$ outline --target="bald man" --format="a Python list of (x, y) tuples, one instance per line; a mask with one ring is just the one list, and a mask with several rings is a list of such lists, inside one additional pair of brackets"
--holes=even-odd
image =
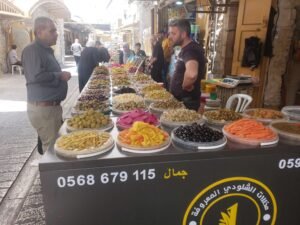
[(42, 142), (43, 150), (46, 151), (51, 143), (55, 140), (57, 134), (62, 122), (62, 108), (60, 104), (66, 97), (68, 86), (67, 81), (71, 78), (71, 74), (68, 72), (62, 71), (59, 64), (55, 58), (53, 50), (51, 46), (55, 45), (57, 40), (57, 30), (52, 20), (46, 17), (39, 17), (35, 20), (34, 27), (34, 32), (36, 40), (25, 48), (22, 55), (22, 62), (26, 79), (27, 95), (27, 111), (29, 119), (32, 125), (36, 130)]

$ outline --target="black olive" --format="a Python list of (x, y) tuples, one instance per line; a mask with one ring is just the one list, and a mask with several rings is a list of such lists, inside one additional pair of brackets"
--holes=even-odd
[(198, 142), (210, 142), (217, 141), (223, 138), (223, 136), (222, 132), (217, 131), (210, 128), (205, 125), (201, 125), (196, 123), (192, 123), (194, 124), (184, 126), (180, 126), (175, 132), (175, 136), (185, 141)]

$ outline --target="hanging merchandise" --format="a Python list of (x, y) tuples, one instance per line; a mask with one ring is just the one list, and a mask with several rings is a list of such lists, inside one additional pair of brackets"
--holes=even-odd
[(223, 24), (219, 23), (218, 24), (219, 16), (218, 14), (210, 14), (209, 19), (210, 22), (209, 29), (208, 44), (207, 49), (208, 67), (208, 71), (209, 71), (213, 72), (215, 67), (215, 63), (217, 52), (217, 42), (219, 33), (217, 33), (217, 30), (219, 30)]
[(242, 62), (242, 67), (249, 67), (252, 69), (257, 68), (260, 62), (262, 46), (262, 43), (258, 37), (252, 36), (253, 37), (246, 38), (245, 41), (245, 47)]
[(199, 40), (200, 29), (199, 25), (193, 24), (191, 24), (191, 37), (194, 41), (198, 42)]
[(186, 12), (184, 8), (185, 7), (178, 7), (174, 8), (169, 8), (168, 11), (168, 15), (169, 21), (171, 20), (178, 19), (182, 19), (186, 17)]

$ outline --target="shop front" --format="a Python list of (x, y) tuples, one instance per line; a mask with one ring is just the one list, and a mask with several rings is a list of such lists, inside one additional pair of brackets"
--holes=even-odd
[(263, 119), (258, 115), (266, 115), (261, 111), (251, 110), (242, 115), (229, 110), (223, 116), (206, 113), (202, 116), (196, 112), (185, 108), (182, 104), (171, 97), (169, 93), (145, 74), (135, 72), (136, 68), (131, 65), (120, 66), (111, 64), (109, 70), (103, 66), (97, 67), (79, 97), (72, 111), (72, 115), (64, 123), (59, 132), (57, 139), (43, 157), (39, 166), (47, 224), (129, 224), (158, 225), (165, 224), (184, 225), (239, 224), (248, 225), (259, 224), (270, 225), (281, 224), (298, 225), (299, 221), (300, 155), (299, 151), (300, 139), (299, 122), (291, 120), (300, 120), (300, 108), (287, 108), (282, 112), (268, 111), (269, 119)]

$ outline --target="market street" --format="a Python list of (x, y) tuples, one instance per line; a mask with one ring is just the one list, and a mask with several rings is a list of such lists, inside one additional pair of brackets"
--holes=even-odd
[(71, 0), (0, 0), (0, 225), (247, 225), (300, 225), (300, 63), (300, 0), (107, 0), (87, 0), (83, 2)]
[[(0, 147), (0, 225), (21, 224), (45, 224), (41, 192), (40, 182), (38, 176), (38, 172), (37, 161), (42, 157), (36, 152), (37, 138), (37, 134), (31, 126), (27, 118), (26, 105), (26, 89), (24, 76), (17, 75), (5, 74), (0, 78)], [(69, 82), (69, 89), (67, 99), (62, 103), (64, 110), (64, 118), (70, 114), (70, 110), (74, 103), (78, 95), (78, 85), (76, 68), (72, 58), (66, 58), (64, 69), (72, 73), (73, 77)]]

